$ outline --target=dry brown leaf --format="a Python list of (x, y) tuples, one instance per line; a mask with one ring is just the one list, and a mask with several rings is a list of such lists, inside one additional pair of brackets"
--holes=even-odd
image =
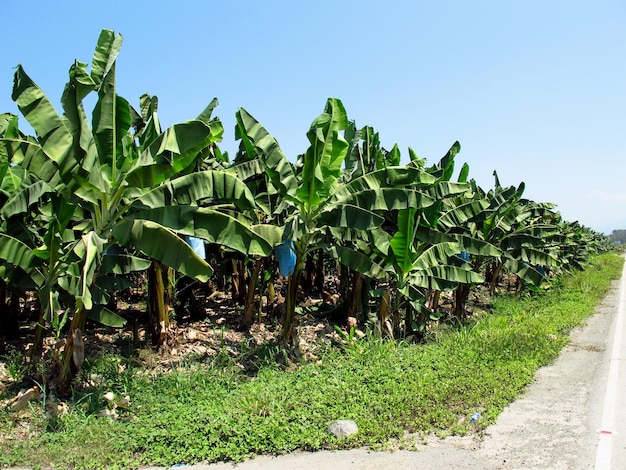
[(13, 412), (17, 412), (20, 411), (26, 407), (29, 401), (39, 397), (39, 391), (38, 387), (32, 387), (25, 391), (20, 391), (16, 397), (11, 401), (11, 406), (10, 410)]

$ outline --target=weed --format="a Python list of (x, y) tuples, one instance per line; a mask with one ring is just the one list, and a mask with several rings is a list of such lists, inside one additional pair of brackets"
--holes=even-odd
[(1, 356), (0, 357), (4, 363), (10, 376), (14, 382), (19, 383), (23, 381), (29, 370), (29, 366), (23, 353), (12, 346), (9, 346), (5, 355)]
[[(26, 439), (8, 439), (0, 442), (0, 464), (84, 468), (115, 468), (225, 460), (239, 461), (254, 454), (280, 454), (299, 449), (311, 450), (372, 446), (412, 446), (405, 433), (440, 436), (482, 432), (530, 382), (539, 366), (551, 363), (568, 340), (569, 332), (587, 317), (607, 291), (611, 280), (619, 277), (622, 259), (615, 255), (603, 255), (586, 271), (562, 276), (559, 285), (547, 292), (537, 292), (523, 298), (499, 297), (490, 313), (463, 325), (442, 324), (423, 344), (387, 341), (370, 336), (355, 338), (347, 332), (343, 348), (320, 347), (316, 353), (320, 360), (299, 363), (297, 367), (284, 367), (292, 360), (278, 345), (265, 345), (259, 348), (248, 347), (240, 357), (234, 357), (224, 338), (218, 356), (198, 363), (187, 363), (166, 374), (152, 376), (136, 372), (126, 360), (112, 355), (86, 361), (85, 372), (95, 382), (91, 389), (77, 392), (69, 415), (58, 418), (57, 432), (41, 426), (37, 434)], [(103, 406), (102, 391), (128, 394), (133, 400), (120, 419), (98, 418), (96, 411)], [(329, 423), (336, 419), (352, 419), (359, 425), (359, 434), (340, 442), (325, 431)], [(16, 428), (2, 423), (2, 435), (17, 434)], [(480, 413), (482, 419), (470, 424), (473, 413)]]

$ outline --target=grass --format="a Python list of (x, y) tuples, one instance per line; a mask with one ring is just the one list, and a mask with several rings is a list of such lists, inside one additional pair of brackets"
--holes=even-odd
[[(348, 448), (366, 445), (371, 447), (402, 446), (406, 431), (426, 437), (431, 432), (442, 436), (482, 431), (526, 387), (539, 367), (553, 361), (567, 341), (569, 332), (591, 314), (613, 280), (621, 276), (622, 258), (612, 253), (594, 258), (588, 270), (562, 277), (553, 289), (517, 297), (498, 297), (492, 311), (462, 326), (442, 325), (433, 331), (427, 344), (390, 343), (369, 337), (351, 342), (345, 349), (327, 348), (317, 362), (304, 362), (288, 369), (278, 366), (280, 353), (267, 347), (265, 360), (256, 365), (254, 376), (247, 375), (226, 355), (211, 363), (190, 363), (172, 373), (153, 376), (116, 357), (108, 356), (87, 365), (92, 375), (101, 379), (90, 392), (76, 397), (67, 416), (47, 419), (40, 405), (21, 415), (0, 414), (0, 465), (51, 466), (57, 468), (131, 468), (143, 465), (169, 466), (178, 463), (242, 459), (257, 454), (279, 454), (301, 449), (310, 450)], [(130, 395), (131, 406), (118, 409), (119, 420), (98, 417), (98, 413), (108, 405), (102, 394), (111, 389), (119, 397)], [(340, 440), (326, 433), (327, 425), (335, 419), (351, 419), (357, 422), (360, 433)], [(483, 418), (471, 424), (470, 416), (478, 411)]]

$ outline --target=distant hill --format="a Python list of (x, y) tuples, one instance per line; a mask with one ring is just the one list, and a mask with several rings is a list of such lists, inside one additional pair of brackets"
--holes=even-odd
[(625, 244), (626, 242), (626, 229), (623, 229), (619, 230), (613, 230), (609, 237), (613, 242), (620, 244)]

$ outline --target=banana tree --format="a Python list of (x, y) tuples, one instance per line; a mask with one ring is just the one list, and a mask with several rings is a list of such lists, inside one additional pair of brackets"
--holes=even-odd
[[(11, 284), (15, 268), (6, 264), (6, 258), (11, 255), (11, 251), (5, 252), (6, 248), (0, 251), (0, 293), (0, 352), (6, 349), (4, 342), (7, 337), (15, 337), (19, 329), (16, 315), (11, 313), (17, 309), (10, 309), (6, 300), (10, 295), (13, 299), (15, 295), (10, 293), (16, 289)], [(24, 172), (19, 168), (12, 168), (5, 148), (0, 145), (0, 210), (3, 209), (7, 202), (24, 183)], [(9, 114), (0, 114), (0, 138), (12, 133), (17, 133), (16, 124), (16, 117)], [(7, 222), (0, 211), (0, 236), (6, 235), (8, 231)]]
[(563, 271), (576, 270), (582, 270), (587, 263), (588, 257), (595, 253), (599, 253), (615, 249), (615, 245), (610, 238), (596, 232), (582, 225), (578, 221), (570, 222), (561, 220), (559, 216), (555, 222), (562, 236), (562, 241), (558, 248), (559, 258), (562, 263), (558, 268)]
[[(424, 222), (424, 211), (414, 207), (398, 211), (395, 232), (387, 236), (387, 241), (379, 239), (376, 244), (377, 251), (385, 257), (387, 269), (392, 279), (398, 295), (391, 311), (396, 313), (396, 320), (385, 325), (390, 332), (398, 325), (402, 311), (404, 315), (404, 334), (422, 334), (429, 320), (437, 318), (437, 313), (426, 306), (428, 294), (431, 290), (441, 291), (454, 289), (463, 283), (478, 283), (484, 280), (482, 276), (472, 270), (456, 256), (464, 248), (455, 238), (434, 230)], [(387, 322), (388, 318), (381, 318), (382, 323)]]
[(333, 239), (333, 230), (344, 232), (367, 232), (375, 229), (383, 223), (384, 219), (379, 212), (423, 205), (430, 198), (419, 191), (408, 187), (430, 184), (435, 179), (418, 168), (395, 167), (389, 166), (346, 181), (342, 179), (342, 168), (350, 146), (342, 134), (350, 126), (343, 104), (338, 99), (329, 99), (323, 113), (314, 120), (307, 135), (310, 145), (307, 151), (300, 157), (301, 165), (295, 168), (287, 159), (274, 138), (247, 111), (241, 110), (237, 113), (237, 133), (246, 149), (266, 175), (267, 179), (280, 197), (283, 205), (275, 209), (286, 213), (282, 239), (288, 246), (292, 246), (296, 261), (288, 279), (285, 320), (283, 324), (282, 336), (287, 343), (292, 339), (296, 299), (305, 262), (310, 253), (322, 249), (341, 263), (375, 278), (385, 278), (385, 271), (355, 246), (343, 246)]
[[(121, 36), (105, 30), (100, 35), (89, 74), (84, 63), (74, 62), (62, 99), (64, 117), (59, 116), (43, 93), (19, 66), (16, 72), (13, 98), (37, 134), (34, 138), (7, 138), (2, 140), (12, 162), (20, 165), (54, 189), (52, 200), (54, 219), (64, 222), (33, 254), (66, 253), (68, 266), (55, 281), (48, 279), (43, 283), (43, 290), (52, 292), (45, 313), (50, 319), (60, 307), (57, 292), (67, 292), (72, 300), (72, 318), (58, 380), (59, 393), (66, 393), (76, 368), (71, 363), (73, 341), (89, 316), (101, 321), (115, 315), (94, 302), (98, 279), (107, 248), (115, 244), (127, 247), (195, 279), (206, 281), (212, 273), (211, 268), (178, 235), (191, 235), (248, 252), (270, 253), (271, 245), (226, 211), (207, 207), (211, 203), (227, 204), (229, 210), (252, 207), (254, 199), (242, 182), (232, 175), (217, 171), (186, 172), (221, 138), (223, 130), (220, 121), (207, 119), (207, 110), (194, 120), (176, 124), (163, 132), (159, 128), (155, 110), (142, 122), (143, 128), (133, 131), (133, 119), (139, 115), (115, 90), (115, 61), (121, 46)], [(82, 100), (92, 90), (99, 94), (93, 114), (93, 130), (86, 118)], [(65, 236), (69, 230), (74, 237)]]
[[(555, 266), (559, 263), (555, 248), (551, 248), (553, 243), (558, 243), (559, 234), (556, 226), (550, 222), (551, 216), (550, 207), (538, 204), (522, 199), (525, 186), (522, 182), (517, 188), (513, 186), (505, 188), (501, 186), (496, 172), (494, 189), (486, 193), (471, 180), (472, 194), (461, 213), (465, 220), (464, 224), (454, 229), (455, 233), (469, 241), (466, 250), (471, 256), (470, 262), (476, 272), (486, 269), (486, 276), (492, 292), (502, 269), (533, 285), (539, 285), (545, 280), (545, 274), (536, 266)], [(461, 285), (455, 293), (455, 314), (459, 317), (463, 317), (464, 307), (470, 291), (471, 285)], [(485, 243), (498, 249), (495, 251), (481, 248)], [(448, 218), (443, 222), (449, 225), (453, 219)], [(473, 251), (472, 246), (480, 248)]]
[[(0, 310), (1, 336), (17, 329), (17, 297), (28, 290), (36, 290), (43, 288), (44, 277), (53, 282), (59, 272), (55, 268), (55, 261), (50, 265), (51, 269), (45, 271), (37, 270), (42, 264), (41, 256), (45, 256), (43, 250), (37, 250), (38, 244), (36, 234), (41, 238), (47, 236), (50, 241), (58, 240), (55, 236), (57, 224), (51, 224), (38, 215), (38, 202), (44, 199), (50, 202), (48, 195), (54, 192), (53, 188), (37, 178), (11, 159), (10, 146), (5, 145), (7, 139), (19, 139), (25, 137), (18, 130), (18, 117), (10, 114), (2, 114), (0, 118), (0, 190), (0, 236), (2, 249), (0, 249), (0, 276), (5, 287), (5, 294), (11, 292), (12, 308)], [(38, 331), (38, 337), (33, 348), (35, 352), (40, 351), (43, 332)], [(40, 295), (44, 303), (50, 298), (43, 290)], [(60, 273), (67, 266), (59, 263)], [(48, 219), (56, 218), (51, 213)]]
[(343, 172), (345, 180), (350, 180), (387, 167), (398, 167), (401, 163), (401, 153), (396, 143), (390, 152), (386, 150), (381, 146), (379, 133), (368, 125), (358, 130), (355, 123), (351, 123), (344, 132), (344, 136), (349, 143), (350, 147), (346, 156)]
[[(389, 152), (381, 146), (379, 133), (369, 126), (365, 126), (359, 130), (353, 121), (344, 132), (344, 136), (350, 145), (345, 160), (340, 181), (345, 183), (369, 173), (389, 167), (396, 167), (400, 165), (401, 155), (397, 143)], [(347, 321), (348, 317), (362, 318), (371, 323), (375, 323), (375, 318), (370, 315), (370, 292), (377, 292), (371, 287), (377, 282), (366, 274), (344, 265), (340, 266), (340, 291), (345, 295), (342, 303), (343, 321)], [(332, 228), (331, 232), (338, 245), (345, 248), (351, 248), (358, 247), (359, 252), (368, 255), (372, 250), (370, 246), (370, 236), (366, 233), (354, 233), (348, 229)], [(319, 257), (324, 253), (320, 252)]]

